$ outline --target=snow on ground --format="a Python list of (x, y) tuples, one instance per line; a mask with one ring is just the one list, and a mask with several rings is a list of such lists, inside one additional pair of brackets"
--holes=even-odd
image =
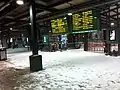
[[(44, 70), (42, 71), (31, 73), (26, 73), (26, 72), (18, 77), (17, 79), (16, 86), (13, 88), (16, 90), (120, 90), (120, 70), (119, 72), (120, 64), (120, 57), (114, 57), (106, 56), (103, 54), (94, 53), (81, 51), (79, 50), (67, 50), (69, 51), (57, 52), (39, 52), (43, 57), (43, 66)], [(12, 67), (18, 69), (25, 69), (29, 67), (29, 55), (31, 55), (31, 53), (30, 52), (26, 52), (24, 53), (8, 54), (9, 61), (8, 59), (7, 64), (8, 67)]]

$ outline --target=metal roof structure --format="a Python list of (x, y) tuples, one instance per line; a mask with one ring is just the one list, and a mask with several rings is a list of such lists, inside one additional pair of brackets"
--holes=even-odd
[[(106, 23), (105, 21), (107, 18), (108, 13), (110, 12), (110, 20), (116, 23), (117, 16), (119, 13), (119, 19), (120, 17), (120, 5), (119, 0), (35, 0), (36, 5), (36, 23), (42, 23), (47, 20), (52, 19), (56, 17), (64, 15), (68, 13), (69, 12), (75, 13), (76, 12), (82, 11), (93, 8), (97, 8), (100, 11), (101, 15), (101, 23)], [(24, 26), (29, 25), (30, 20), (29, 19), (29, 0), (24, 0), (25, 4), (20, 6), (16, 4), (16, 0), (0, 0), (0, 31), (6, 30), (10, 30), (10, 28), (14, 28), (17, 29)], [(119, 8), (119, 9), (117, 12), (116, 9)]]

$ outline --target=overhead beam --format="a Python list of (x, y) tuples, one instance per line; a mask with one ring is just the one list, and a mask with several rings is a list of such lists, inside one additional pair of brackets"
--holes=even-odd
[[(116, 18), (113, 17), (114, 15), (108, 16), (108, 15), (105, 15), (105, 13), (102, 13), (101, 15), (109, 17), (113, 19), (116, 20)], [(115, 14), (116, 15), (116, 14)]]
[[(59, 11), (57, 9), (53, 8), (48, 8), (42, 5), (40, 5), (36, 3), (36, 8), (40, 9), (41, 10), (36, 10), (36, 13), (39, 13), (45, 10), (47, 11), (54, 12)], [(29, 12), (27, 10), (26, 12), (22, 12), (24, 13), (18, 15), (18, 16), (15, 17), (15, 19), (21, 19), (27, 17), (29, 17)]]
[(46, 10), (51, 12), (55, 12), (59, 10), (56, 9), (51, 7), (47, 7), (43, 5), (37, 4), (36, 2), (36, 8), (40, 8), (42, 10)]
[(11, 0), (7, 1), (1, 2), (0, 3), (4, 3), (0, 6), (0, 11), (4, 10), (4, 9), (10, 5)]
[(2, 19), (6, 16), (10, 14), (16, 10), (17, 9), (21, 7), (29, 6), (28, 5), (28, 3), (25, 4), (21, 6), (17, 5), (15, 1), (11, 3), (9, 7), (5, 8), (4, 10), (0, 12), (0, 19)]
[[(37, 17), (37, 21), (38, 20), (37, 22), (39, 22), (43, 21), (41, 22), (48, 20), (53, 19), (53, 18), (65, 15), (66, 12), (66, 15), (69, 10), (71, 11), (72, 10), (74, 12), (86, 10), (91, 9), (96, 7), (100, 7), (105, 5), (114, 3), (120, 1), (118, 0), (114, 0), (116, 1), (109, 0), (108, 2), (100, 3), (98, 4), (96, 0), (92, 1), (94, 0), (90, 1), (88, 1), (88, 2), (77, 5), (64, 9), (50, 14), (48, 15), (49, 14), (45, 15), (41, 16), (42, 17)], [(25, 24), (21, 26), (27, 25), (28, 24)], [(79, 10), (78, 11), (78, 9), (79, 9)], [(64, 13), (63, 14), (63, 12), (64, 12)]]
[(24, 21), (20, 20), (21, 21), (16, 21), (16, 22), (12, 24), (8, 23), (10, 25), (5, 24), (8, 26), (2, 26), (3, 29), (10, 29), (11, 27), (14, 28), (19, 28), (19, 26), (25, 24), (26, 23), (30, 23), (28, 21)]
[(4, 16), (5, 18), (5, 15), (9, 12), (13, 11), (14, 9), (18, 7), (17, 3), (16, 5), (15, 2), (11, 2), (9, 5), (9, 7), (4, 8), (0, 13), (0, 18), (1, 20)]
[(52, 1), (48, 3), (48, 7), (54, 7), (68, 2), (73, 1), (71, 0), (52, 0)]
[(120, 15), (120, 13), (116, 13), (116, 14), (110, 16), (112, 17), (116, 17), (114, 16)]
[[(38, 21), (36, 22), (41, 22), (41, 21), (50, 19), (55, 17), (56, 16), (64, 15), (63, 14), (64, 11), (64, 14), (71, 10), (75, 12), (78, 11), (79, 8), (79, 11), (86, 10), (91, 8), (91, 9), (95, 7), (99, 7), (104, 5), (114, 3), (120, 0), (113, 0), (115, 1), (111, 0), (110, 1), (110, 2), (101, 3), (99, 4), (95, 4), (98, 2), (95, 0), (96, 1), (92, 1), (94, 0), (90, 1), (86, 3), (81, 4), (73, 6), (69, 8), (65, 9), (52, 13), (48, 15), (44, 15), (40, 17), (42, 18), (38, 17), (37, 19)], [(64, 0), (66, 1), (68, 0)], [(52, 6), (52, 5), (51, 4), (51, 6)]]
[(11, 0), (9, 0), (0, 0), (0, 2), (7, 2)]
[(117, 13), (117, 11), (113, 10), (114, 13)]
[(35, 0), (35, 3), (46, 6), (49, 5), (47, 3), (41, 0)]
[(112, 9), (108, 10), (107, 9), (101, 13), (107, 13), (113, 11), (118, 8), (120, 8), (120, 6), (116, 7)]

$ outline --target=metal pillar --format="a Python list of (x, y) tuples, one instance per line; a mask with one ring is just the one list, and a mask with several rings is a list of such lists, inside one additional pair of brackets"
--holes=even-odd
[(2, 31), (0, 31), (0, 47), (2, 47)]
[[(108, 30), (110, 30), (111, 29), (111, 22), (110, 22), (110, 5), (108, 10), (109, 10), (109, 14), (107, 18), (107, 13), (106, 13), (107, 22), (108, 22)], [(111, 53), (111, 44), (107, 43), (107, 52), (109, 54)], [(106, 35), (109, 36), (109, 35)], [(108, 34), (108, 33), (107, 33)]]
[[(117, 31), (119, 27), (119, 13), (118, 15), (119, 11), (119, 6), (117, 2)], [(118, 44), (118, 55), (120, 55), (120, 44)]]
[(37, 39), (37, 35), (36, 22), (36, 15), (35, 8), (35, 4), (34, 0), (31, 0), (30, 5), (30, 15), (31, 29), (31, 36), (32, 44), (31, 42), (32, 50), (33, 55), (37, 55), (38, 53)]
[(84, 36), (84, 51), (88, 51), (88, 33), (85, 33)]
[(35, 6), (35, 0), (30, 0), (30, 15), (31, 29), (31, 37), (30, 35), (31, 39), (31, 43), (32, 55), (28, 58), (30, 58), (30, 70), (33, 71), (37, 71), (42, 70), (42, 56), (40, 55), (38, 55), (38, 50), (37, 37), (36, 21), (36, 17)]

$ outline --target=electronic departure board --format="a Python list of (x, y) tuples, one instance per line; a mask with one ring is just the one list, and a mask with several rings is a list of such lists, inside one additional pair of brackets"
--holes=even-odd
[(62, 18), (51, 20), (52, 32), (53, 34), (57, 34), (66, 33), (68, 31), (67, 20), (65, 16), (64, 18)]
[(88, 10), (90, 11), (80, 12), (82, 13), (73, 14), (72, 18), (73, 20), (73, 31), (80, 31), (91, 30), (95, 29), (96, 25), (97, 25), (96, 20), (97, 18), (95, 16), (94, 10)]

